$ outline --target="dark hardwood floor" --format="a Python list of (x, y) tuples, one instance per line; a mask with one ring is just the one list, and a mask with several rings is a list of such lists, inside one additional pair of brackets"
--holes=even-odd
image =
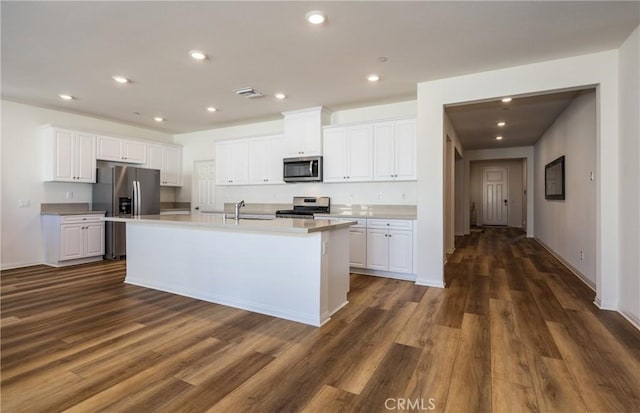
[(518, 230), (490, 229), (461, 238), (446, 267), (447, 289), (428, 288), (397, 280), (352, 275), (349, 304), (321, 329), (157, 291), (124, 284), (125, 262), (108, 262), (58, 269), (41, 266), (1, 272), (1, 412), (202, 412), (340, 412), (431, 411), (460, 412), (640, 412), (640, 333), (615, 312), (599, 311), (592, 303), (595, 294), (541, 247)]

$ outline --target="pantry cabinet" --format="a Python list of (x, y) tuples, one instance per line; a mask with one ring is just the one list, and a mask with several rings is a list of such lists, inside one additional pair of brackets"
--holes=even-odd
[(57, 128), (46, 125), (43, 129), (44, 149), (43, 147), (44, 181), (51, 181), (85, 183), (94, 183), (96, 179), (96, 158), (95, 154), (96, 142), (96, 136), (92, 134)]
[(182, 147), (173, 145), (155, 144), (147, 144), (147, 160), (145, 167), (147, 168), (160, 170), (160, 186), (182, 186)]
[(97, 136), (97, 147), (96, 158), (100, 160), (129, 163), (144, 164), (146, 161), (146, 143), (142, 142), (113, 137), (101, 136)]

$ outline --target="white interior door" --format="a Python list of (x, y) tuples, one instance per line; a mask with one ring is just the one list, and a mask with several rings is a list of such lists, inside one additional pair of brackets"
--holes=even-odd
[(191, 201), (192, 211), (210, 211), (215, 210), (215, 190), (216, 186), (215, 177), (215, 161), (211, 160), (204, 161), (195, 161), (193, 169), (192, 197)]
[(508, 177), (506, 168), (484, 168), (483, 173), (483, 225), (489, 225), (508, 226)]

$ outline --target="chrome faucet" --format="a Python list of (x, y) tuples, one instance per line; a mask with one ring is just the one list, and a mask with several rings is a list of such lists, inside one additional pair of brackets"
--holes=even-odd
[(243, 200), (238, 203), (235, 204), (235, 213), (234, 218), (235, 220), (239, 220), (240, 210), (241, 207), (245, 206), (245, 204), (244, 200)]

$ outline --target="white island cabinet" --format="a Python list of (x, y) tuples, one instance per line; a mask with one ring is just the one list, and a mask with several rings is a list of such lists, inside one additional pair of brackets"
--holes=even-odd
[(126, 283), (160, 290), (317, 326), (326, 323), (334, 313), (347, 304), (347, 293), (349, 289), (349, 226), (355, 222), (284, 219), (263, 220), (243, 219), (237, 221), (217, 215), (204, 214), (143, 216), (138, 218), (106, 217), (107, 221), (126, 222), (127, 264)]

